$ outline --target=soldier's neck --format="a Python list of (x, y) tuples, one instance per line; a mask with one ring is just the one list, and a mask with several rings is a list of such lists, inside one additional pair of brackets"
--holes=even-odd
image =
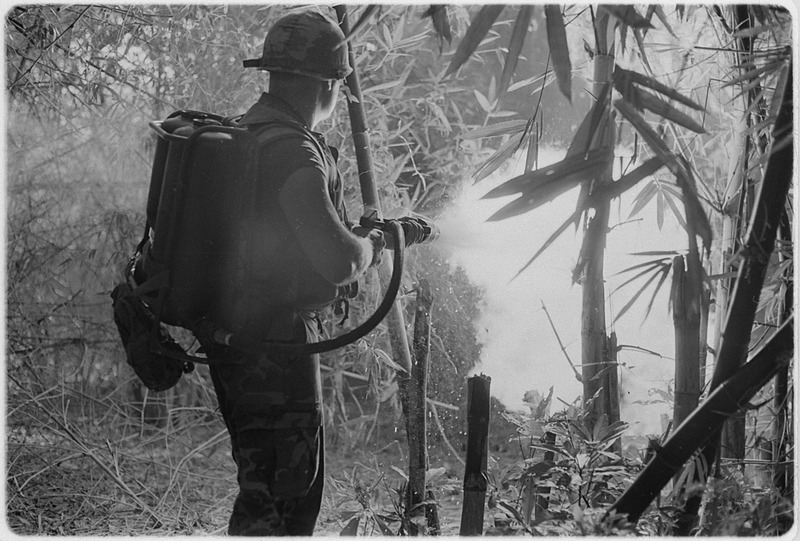
[(291, 105), (294, 110), (299, 114), (309, 128), (313, 130), (321, 119), (321, 108), (316, 93), (305, 91), (288, 91), (282, 88), (270, 88), (269, 93)]

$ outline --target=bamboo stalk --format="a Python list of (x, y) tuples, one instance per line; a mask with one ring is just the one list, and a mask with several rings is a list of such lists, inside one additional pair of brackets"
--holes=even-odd
[[(790, 426), (791, 420), (789, 406), (789, 367), (778, 372), (775, 379), (774, 406), (775, 415), (773, 430), (773, 448), (772, 453), (774, 462), (773, 469), (773, 482), (776, 489), (785, 497), (791, 499), (793, 495), (793, 470), (787, 466), (787, 447), (791, 444), (787, 440), (787, 426)], [(781, 316), (781, 324), (791, 316), (793, 308), (794, 290), (792, 281), (788, 281), (786, 291), (783, 312)], [(788, 214), (785, 210), (781, 221), (780, 232), (782, 241), (792, 241), (791, 225)], [(783, 260), (783, 255), (779, 253), (780, 259)]]
[(426, 400), (428, 365), (430, 346), (430, 313), (433, 300), (428, 282), (420, 278), (417, 289), (417, 305), (414, 326), (414, 361), (410, 378), (405, 381), (406, 391), (406, 400), (404, 407), (406, 414), (407, 437), (409, 448), (409, 478), (405, 509), (409, 519), (409, 535), (424, 533), (424, 529), (419, 527), (419, 522), (426, 522), (431, 530), (438, 530), (438, 524), (432, 524), (423, 518), (433, 519), (431, 505), (423, 504), (427, 492), (425, 483), (428, 466), (426, 413)]
[[(352, 73), (344, 80), (353, 99), (348, 99), (348, 108), (355, 149), (362, 200), (365, 212), (371, 209), (377, 210), (379, 214), (381, 210), (376, 183), (373, 176), (373, 170), (367, 126), (358, 72), (355, 63), (355, 56), (352, 49), (352, 42), (347, 42), (349, 62), (353, 69)], [(390, 342), (394, 360), (409, 373), (411, 369), (411, 356), (405, 328), (404, 317), (400, 301), (395, 301), (387, 317)], [(346, 36), (351, 32), (346, 5), (334, 5), (340, 27)], [(381, 284), (387, 284), (389, 280), (388, 259), (384, 258), (385, 263), (379, 267)]]
[(491, 378), (482, 374), (467, 379), (468, 388), (467, 401), (468, 418), (467, 441), (467, 453), (464, 482), (464, 495), (460, 531), (461, 536), (482, 535), (483, 529), (484, 505), (488, 482), (487, 470), (488, 458), (488, 434), (490, 411), (490, 388)]
[[(549, 495), (551, 491), (550, 487), (537, 487), (535, 489), (534, 506), (533, 504), (534, 516), (534, 522), (538, 522), (545, 519), (549, 506)], [(546, 432), (543, 436), (544, 442), (549, 445), (554, 446), (556, 441), (556, 434), (552, 432)], [(543, 454), (543, 462), (552, 462), (555, 458), (555, 452), (548, 450)]]
[(742, 407), (773, 377), (775, 373), (790, 362), (793, 352), (793, 327), (791, 319), (753, 356), (751, 361), (740, 368), (727, 380), (718, 386), (698, 408), (678, 427), (650, 461), (634, 482), (606, 513), (606, 517), (625, 515), (630, 522), (636, 522), (652, 501), (683, 464), (693, 456), (698, 448), (717, 437), (722, 425), (730, 414)]
[[(606, 332), (604, 273), (604, 255), (610, 210), (610, 199), (605, 199), (596, 205), (594, 214), (584, 232), (584, 246), (589, 245), (582, 277), (582, 321), (581, 325), (583, 402), (587, 412), (585, 422), (589, 431), (593, 430), (595, 423), (605, 415), (609, 424), (619, 420), (618, 399), (616, 409), (610, 395), (617, 382), (612, 380), (616, 375), (616, 370), (608, 370), (610, 361), (607, 355), (609, 338)], [(594, 57), (594, 96), (601, 96), (605, 88), (611, 84), (615, 61), (614, 50), (613, 28), (609, 29), (608, 13), (602, 12), (595, 23), (595, 31), (597, 52)], [(613, 181), (610, 166), (596, 175), (595, 183), (599, 189)], [(609, 141), (598, 141), (602, 144), (614, 144), (613, 131)], [(602, 114), (609, 116), (610, 112), (607, 107)], [(614, 125), (601, 121), (599, 125)]]
[[(741, 366), (747, 356), (751, 333), (762, 287), (792, 179), (793, 160), (792, 129), (792, 78), (788, 76), (772, 137), (773, 145), (778, 145), (770, 155), (743, 250), (743, 259), (739, 269), (710, 387), (710, 396), (675, 432), (668, 443), (672, 442), (670, 452), (663, 456), (659, 455), (643, 470), (634, 483), (610, 509), (628, 515), (628, 519), (635, 522), (654, 497), (683, 463), (700, 447), (709, 470), (714, 464), (719, 443), (719, 428), (726, 418), (751, 398), (764, 383), (763, 377), (771, 377), (789, 361), (793, 349), (792, 318), (767, 342), (771, 348), (766, 353), (763, 347), (750, 363)], [(701, 497), (692, 497), (684, 507), (687, 515), (696, 515), (700, 505)], [(789, 359), (782, 354), (786, 349), (789, 353)]]
[(699, 402), (700, 388), (699, 374), (700, 368), (699, 357), (699, 310), (695, 310), (689, 305), (695, 300), (690, 297), (692, 287), (687, 282), (689, 277), (686, 271), (684, 257), (680, 255), (673, 257), (673, 278), (672, 295), (673, 319), (675, 330), (675, 399), (673, 413), (673, 422), (676, 426), (681, 424), (697, 406)]

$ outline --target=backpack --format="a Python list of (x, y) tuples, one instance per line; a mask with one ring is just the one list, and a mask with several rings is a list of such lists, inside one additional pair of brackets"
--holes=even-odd
[[(277, 121), (261, 126), (256, 132), (235, 126), (237, 117), (228, 118), (200, 111), (179, 110), (161, 122), (151, 122), (150, 127), (158, 134), (147, 201), (145, 232), (124, 270), (125, 281), (114, 288), (111, 294), (114, 320), (129, 364), (143, 383), (152, 391), (164, 391), (176, 385), (182, 374), (192, 371), (195, 363), (229, 362), (222, 347), (215, 343), (213, 321), (221, 319), (229, 287), (221, 277), (234, 265), (243, 241), (237, 233), (238, 220), (252, 202), (255, 189), (255, 154), (261, 145), (296, 134), (303, 126), (285, 121)], [(200, 355), (190, 355), (172, 338), (165, 324), (188, 329), (196, 335), (202, 346)]]
[[(287, 120), (271, 120), (252, 130), (236, 126), (239, 117), (226, 117), (198, 111), (179, 110), (163, 121), (149, 123), (158, 135), (147, 202), (145, 230), (142, 238), (124, 270), (124, 282), (115, 287), (111, 294), (114, 320), (124, 347), (127, 361), (142, 382), (152, 391), (164, 391), (176, 385), (182, 374), (192, 371), (195, 363), (210, 364), (237, 362), (240, 356), (230, 355), (230, 348), (251, 353), (273, 353), (311, 354), (340, 348), (364, 336), (376, 327), (389, 312), (399, 290), (402, 277), (404, 233), (399, 221), (388, 219), (383, 227), (394, 237), (393, 271), (382, 301), (373, 314), (356, 328), (334, 338), (307, 344), (261, 341), (253, 337), (230, 332), (223, 324), (236, 284), (246, 278), (235, 275), (243, 266), (239, 259), (249, 251), (241, 218), (253, 212), (257, 177), (257, 152), (266, 144), (300, 133), (321, 148), (321, 144), (307, 128)], [(165, 325), (182, 327), (194, 334), (201, 346), (195, 354), (189, 354), (173, 339)], [(340, 300), (346, 301), (357, 294), (357, 283), (340, 290)]]

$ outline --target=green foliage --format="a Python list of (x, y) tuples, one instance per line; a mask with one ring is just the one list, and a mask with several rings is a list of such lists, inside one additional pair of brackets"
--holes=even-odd
[(640, 463), (622, 457), (613, 451), (614, 444), (620, 439), (627, 428), (627, 424), (619, 422), (609, 425), (602, 417), (590, 432), (585, 426), (584, 412), (573, 406), (552, 416), (548, 416), (549, 398), (531, 402), (529, 413), (503, 414), (509, 421), (516, 425), (521, 446), (526, 450), (521, 461), (502, 468), (495, 461), (490, 469), (490, 482), (491, 490), (489, 507), (507, 518), (495, 518), (496, 530), (487, 533), (506, 534), (510, 531), (523, 531), (533, 535), (603, 535), (626, 533), (643, 533), (651, 526), (647, 523), (638, 525), (635, 531), (631, 525), (613, 527), (603, 522), (601, 510), (610, 505), (625, 489), (642, 467)]
[(710, 481), (706, 515), (710, 516), (700, 528), (699, 534), (706, 536), (743, 537), (779, 536), (785, 534), (793, 524), (793, 503), (773, 488), (753, 486), (743, 475), (741, 469), (725, 467), (721, 476)]

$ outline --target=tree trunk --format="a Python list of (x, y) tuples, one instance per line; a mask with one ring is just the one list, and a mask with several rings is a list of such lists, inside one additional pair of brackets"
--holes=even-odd
[[(585, 420), (587, 428), (591, 431), (598, 420), (605, 416), (610, 425), (619, 420), (619, 399), (610, 395), (617, 389), (615, 360), (616, 352), (610, 352), (610, 338), (606, 333), (604, 273), (604, 256), (610, 209), (610, 201), (606, 199), (598, 204), (583, 234), (592, 240), (582, 277), (582, 363), (583, 403), (587, 414)], [(594, 95), (599, 97), (611, 82), (614, 68), (614, 31), (608, 24), (608, 13), (603, 11), (598, 16), (595, 27), (597, 53), (594, 58)], [(599, 173), (595, 180), (596, 186), (602, 186), (612, 183), (611, 166)], [(611, 112), (607, 107), (602, 113), (607, 116)], [(599, 122), (604, 126), (607, 118)], [(613, 140), (604, 142), (613, 145)]]

